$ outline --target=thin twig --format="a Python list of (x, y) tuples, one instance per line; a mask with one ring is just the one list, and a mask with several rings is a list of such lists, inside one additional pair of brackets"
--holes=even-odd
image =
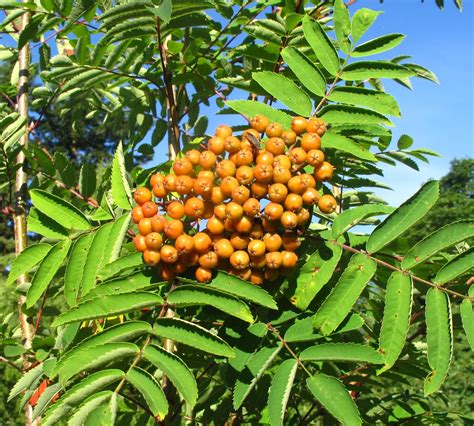
[(372, 259), (377, 263), (390, 269), (412, 277), (413, 280), (424, 284), (450, 294), (454, 297), (457, 297), (465, 299), (474, 300), (474, 297), (468, 296), (438, 285), (419, 277), (414, 275), (411, 273), (372, 256), (368, 253), (362, 250), (355, 249), (345, 244), (339, 242), (335, 240), (330, 240), (331, 243), (339, 246), (345, 250), (353, 253), (362, 254)]
[(0, 361), (5, 363), (9, 365), (14, 368), (20, 372), (24, 372), (23, 371), (20, 367), (17, 366), (12, 362), (6, 358), (5, 358), (2, 356), (0, 356)]

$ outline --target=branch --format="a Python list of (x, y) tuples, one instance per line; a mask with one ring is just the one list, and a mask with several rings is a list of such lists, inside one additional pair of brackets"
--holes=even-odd
[(343, 249), (350, 252), (365, 255), (373, 260), (377, 263), (390, 269), (412, 277), (413, 280), (419, 282), (447, 293), (455, 297), (466, 299), (473, 301), (474, 297), (467, 296), (449, 289), (435, 284), (422, 278), (416, 276), (411, 273), (372, 256), (368, 253), (366, 251), (355, 249), (347, 245), (331, 239), (331, 243), (339, 246)]
[[(24, 133), (20, 138), (19, 143), (22, 148), (16, 158), (16, 165), (19, 166), (16, 172), (15, 183), (15, 211), (13, 220), (14, 222), (15, 252), (17, 256), (27, 247), (27, 222), (26, 218), (27, 198), (27, 189), (28, 177), (26, 171), (27, 162), (25, 153), (28, 148), (28, 90), (29, 80), (30, 46), (27, 42), (19, 51), (18, 59), (19, 63), (18, 97), (18, 114), (25, 120)], [(18, 297), (18, 314), (23, 343), (24, 348), (28, 350), (32, 347), (32, 332), (27, 316), (22, 310), (22, 306), (25, 302), (26, 298), (23, 294)], [(33, 424), (32, 413), (32, 406), (28, 403), (24, 406), (25, 414), (25, 424), (28, 426)], [(30, 13), (26, 12), (21, 17), (21, 28), (22, 32), (26, 28), (30, 21)], [(28, 277), (25, 273), (18, 277), (17, 282), (19, 286), (28, 283)], [(26, 353), (22, 355), (24, 368), (26, 369), (30, 366)], [(29, 0), (22, 0), (25, 3)]]
[(19, 367), (15, 365), (15, 364), (6, 358), (5, 358), (2, 356), (0, 356), (0, 361), (5, 363), (9, 365), (19, 371), (23, 373), (23, 370)]
[(156, 30), (158, 39), (161, 65), (162, 66), (163, 78), (165, 86), (169, 121), (169, 153), (170, 159), (174, 159), (179, 151), (180, 149), (180, 134), (178, 117), (174, 89), (172, 82), (172, 72), (168, 67), (167, 52), (162, 40), (161, 33), (160, 20), (157, 16)]

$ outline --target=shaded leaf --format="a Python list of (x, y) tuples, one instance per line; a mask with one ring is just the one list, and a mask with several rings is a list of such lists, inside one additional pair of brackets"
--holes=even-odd
[(96, 187), (96, 173), (94, 165), (90, 163), (84, 163), (81, 167), (79, 177), (79, 190), (82, 195), (86, 198), (92, 196), (95, 191)]
[(92, 369), (113, 361), (121, 361), (126, 357), (130, 357), (139, 353), (139, 348), (134, 344), (126, 342), (115, 342), (111, 343), (103, 343), (99, 345), (87, 347), (87, 349), (74, 351), (59, 367), (55, 369), (61, 383), (65, 384), (78, 373)]
[(73, 415), (68, 422), (68, 426), (83, 426), (91, 413), (105, 402), (110, 401), (114, 393), (112, 391), (106, 390), (95, 394), (86, 399), (83, 404), (78, 407)]
[(356, 362), (363, 362), (377, 364), (383, 363), (383, 359), (380, 353), (376, 350), (367, 345), (355, 343), (325, 343), (310, 347), (302, 351), (299, 358), (303, 361), (322, 361), (326, 360), (333, 361)]
[(75, 385), (64, 394), (60, 398), (57, 402), (52, 405), (42, 418), (41, 424), (45, 426), (50, 425), (56, 425), (70, 413), (75, 411), (78, 405), (79, 404), (92, 394), (123, 378), (125, 375), (123, 371), (115, 369), (109, 369), (94, 373), (88, 376)]
[(8, 396), (7, 402), (11, 400), (25, 390), (30, 388), (30, 387), (43, 373), (43, 364), (39, 364), (35, 367), (34, 367), (25, 373), (20, 378), (11, 389)]
[(233, 406), (235, 410), (238, 410), (257, 383), (261, 377), (269, 367), (276, 357), (282, 348), (282, 345), (275, 348), (264, 347), (252, 355), (247, 362), (245, 370), (240, 373), (235, 384), (233, 392)]
[(74, 358), (77, 360), (79, 353), (95, 346), (100, 346), (106, 343), (122, 342), (131, 340), (144, 334), (151, 332), (151, 326), (147, 323), (143, 321), (128, 321), (126, 322), (112, 326), (99, 333), (91, 335), (83, 340), (78, 344), (63, 354), (52, 370), (49, 377), (53, 378), (62, 370), (64, 366), (74, 362)]
[(198, 389), (196, 381), (192, 373), (183, 361), (176, 355), (158, 346), (147, 346), (143, 353), (144, 358), (146, 359), (165, 374), (173, 384), (186, 402), (188, 404), (192, 407), (196, 404), (198, 393)]
[(33, 410), (32, 416), (32, 420), (34, 420), (44, 412), (47, 408), (51, 401), (55, 396), (61, 389), (61, 384), (52, 384), (47, 386), (43, 393), (39, 397), (35, 406)]
[(474, 313), (471, 300), (464, 299), (461, 304), (460, 309), (460, 313), (463, 327), (465, 331), (467, 339), (472, 350), (474, 350)]
[(268, 407), (271, 426), (282, 426), (290, 393), (292, 388), (298, 365), (296, 360), (292, 359), (288, 359), (281, 363), (273, 378), (269, 391), (268, 402)]
[(344, 425), (361, 425), (362, 423), (357, 407), (346, 388), (337, 378), (320, 373), (306, 379), (306, 383), (308, 388), (314, 396), (328, 412)]
[(126, 380), (130, 383), (141, 393), (154, 416), (159, 420), (164, 418), (168, 412), (168, 403), (165, 395), (155, 378), (146, 371), (137, 367), (135, 367), (126, 373)]

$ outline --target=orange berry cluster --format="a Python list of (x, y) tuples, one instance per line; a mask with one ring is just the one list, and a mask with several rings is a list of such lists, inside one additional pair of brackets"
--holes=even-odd
[(300, 246), (300, 238), (312, 213), (306, 208), (316, 204), (323, 213), (331, 213), (337, 208), (336, 200), (329, 194), (321, 196), (317, 188), (318, 183), (332, 178), (334, 167), (326, 160), (321, 148), (321, 138), (327, 127), (320, 118), (293, 117), (290, 130), (284, 130), (280, 124), (270, 122), (266, 117), (257, 116), (250, 120), (251, 127), (238, 138), (228, 125), (220, 125), (203, 150), (191, 149), (182, 157), (175, 160), (170, 175), (155, 174), (150, 178), (151, 191), (145, 187), (137, 188), (133, 196), (138, 205), (131, 211), (139, 232), (134, 238), (135, 248), (140, 251), (146, 264), (157, 266), (164, 280), (169, 280), (191, 268), (195, 268), (195, 278), (201, 282), (211, 281), (213, 269), (225, 270), (243, 279), (259, 285), (266, 281), (272, 281), (293, 270), (298, 260), (295, 250)]

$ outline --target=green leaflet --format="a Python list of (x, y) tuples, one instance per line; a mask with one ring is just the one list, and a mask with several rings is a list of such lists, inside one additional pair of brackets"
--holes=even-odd
[(130, 221), (131, 219), (131, 215), (127, 213), (128, 214), (123, 215), (114, 221), (111, 227), (108, 240), (105, 246), (102, 258), (102, 260), (98, 266), (99, 271), (106, 265), (116, 260), (119, 256), (125, 236), (128, 230)]
[(213, 288), (195, 285), (185, 285), (176, 287), (169, 293), (166, 302), (177, 307), (181, 307), (197, 305), (208, 305), (228, 314), (245, 321), (252, 323), (254, 320), (249, 308), (245, 303), (230, 295)]
[(145, 274), (141, 272), (136, 273), (126, 277), (120, 278), (105, 282), (92, 289), (85, 297), (81, 298), (81, 302), (93, 299), (97, 297), (125, 293), (132, 293), (138, 290), (146, 290), (163, 285), (165, 282), (157, 282), (155, 277), (149, 273)]
[(214, 288), (233, 295), (237, 297), (268, 308), (271, 309), (277, 309), (276, 301), (261, 287), (253, 285), (247, 281), (242, 280), (235, 276), (219, 271), (216, 277), (209, 283), (207, 287)]
[(337, 150), (342, 151), (351, 155), (355, 157), (370, 161), (377, 161), (377, 157), (372, 153), (358, 144), (358, 143), (349, 138), (345, 136), (334, 133), (327, 131), (322, 138), (322, 145), (324, 149), (328, 148)]
[(474, 236), (474, 221), (465, 220), (449, 224), (429, 235), (410, 249), (405, 255), (401, 263), (401, 267), (404, 269), (410, 269), (429, 258), (441, 250)]
[(447, 263), (437, 272), (436, 276), (433, 280), (434, 284), (442, 285), (466, 273), (471, 269), (474, 264), (474, 248), (470, 248), (459, 255), (452, 259)]
[(302, 319), (296, 319), (294, 324), (289, 327), (284, 334), (284, 338), (286, 342), (307, 342), (317, 340), (323, 337), (322, 335), (314, 333), (314, 329), (312, 323), (312, 317), (307, 317)]
[(370, 217), (392, 213), (395, 208), (382, 204), (367, 204), (367, 205), (355, 207), (344, 211), (339, 215), (336, 218), (333, 223), (332, 230), (332, 237), (337, 238), (362, 221)]
[(71, 354), (59, 367), (55, 369), (55, 374), (59, 375), (60, 382), (65, 384), (73, 377), (80, 372), (95, 368), (106, 363), (114, 361), (122, 361), (126, 357), (131, 357), (139, 352), (139, 348), (134, 344), (126, 342), (114, 342), (112, 343), (103, 343), (100, 345), (87, 347), (86, 349), (80, 349)]
[(352, 57), (357, 57), (368, 56), (384, 52), (390, 50), (395, 47), (399, 45), (404, 39), (406, 35), (400, 34), (389, 34), (368, 41), (356, 47), (352, 53)]
[(382, 12), (373, 10), (366, 8), (361, 8), (354, 13), (352, 21), (352, 35), (354, 42), (357, 42), (363, 35), (373, 23), (377, 17)]
[(317, 252), (313, 253), (303, 264), (296, 279), (296, 287), (294, 295), (291, 299), (295, 306), (301, 310), (306, 310), (310, 303), (319, 292), (329, 281), (333, 275), (336, 267), (342, 255), (342, 248), (337, 245), (326, 242), (323, 246), (319, 248)]
[(293, 81), (282, 75), (270, 71), (252, 72), (252, 78), (272, 96), (285, 105), (292, 111), (302, 116), (309, 117), (312, 110), (312, 104), (310, 99), (307, 94), (296, 85)]
[(374, 253), (380, 250), (399, 236), (425, 216), (434, 205), (439, 197), (439, 181), (430, 181), (423, 185), (421, 189), (384, 220), (372, 233), (367, 243), (366, 248), (369, 253)]
[(371, 110), (347, 105), (342, 105), (328, 105), (320, 112), (319, 116), (329, 123), (333, 124), (341, 123), (345, 124), (349, 123), (366, 124), (383, 124), (389, 126), (393, 126), (393, 123), (383, 115)]
[(310, 61), (310, 59), (297, 49), (292, 47), (287, 47), (282, 50), (281, 55), (284, 60), (295, 75), (300, 83), (310, 91), (318, 96), (324, 96), (326, 89), (326, 80), (319, 69)]
[(137, 292), (132, 294), (116, 294), (101, 296), (82, 302), (77, 306), (63, 313), (55, 319), (52, 326), (55, 327), (73, 322), (99, 318), (113, 316), (145, 308), (162, 304), (163, 300), (159, 295), (146, 292)]
[(68, 230), (34, 207), (31, 207), (28, 215), (27, 222), (27, 228), (28, 232), (34, 232), (46, 237), (54, 239), (66, 239), (68, 236)]
[(424, 385), (424, 392), (425, 396), (437, 391), (443, 383), (446, 377), (452, 357), (453, 345), (452, 319), (449, 299), (446, 293), (435, 288), (430, 288), (426, 295), (425, 315), (426, 319), (427, 335), (427, 346), (428, 362), (432, 372), (426, 377)]
[(135, 367), (126, 373), (126, 380), (130, 383), (141, 393), (154, 416), (159, 420), (163, 420), (168, 412), (168, 403), (165, 395), (162, 389), (154, 377), (150, 375), (147, 371), (137, 367)]
[(43, 373), (43, 364), (38, 364), (38, 365), (25, 373), (21, 377), (15, 384), (10, 391), (8, 397), (7, 402), (11, 400), (18, 395), (23, 391), (30, 388), (30, 387)]
[(88, 337), (62, 355), (61, 357), (54, 367), (50, 375), (50, 378), (54, 378), (63, 367), (69, 363), (76, 357), (78, 353), (87, 349), (107, 343), (122, 342), (131, 340), (146, 333), (150, 333), (152, 329), (149, 324), (143, 321), (127, 321), (127, 322), (110, 327), (101, 332)]
[(366, 107), (381, 114), (386, 114), (398, 117), (400, 117), (400, 109), (398, 104), (394, 97), (384, 92), (372, 90), (364, 88), (348, 86), (337, 86), (331, 93), (328, 98), (329, 100), (342, 103)]
[(341, 74), (341, 78), (344, 80), (351, 81), (372, 79), (379, 78), (401, 78), (414, 76), (415, 72), (408, 68), (391, 62), (383, 61), (361, 61), (359, 62), (351, 63), (344, 68)]
[(258, 381), (276, 357), (282, 348), (280, 344), (277, 348), (271, 348), (265, 347), (254, 353), (247, 362), (245, 370), (240, 373), (235, 384), (233, 392), (233, 406), (236, 411), (240, 408), (247, 397)]
[(92, 241), (88, 250), (87, 251), (87, 258), (84, 267), (80, 284), (80, 292), (82, 297), (88, 294), (96, 285), (96, 278), (99, 267), (104, 261), (105, 250), (111, 239), (111, 231), (113, 226), (113, 222), (109, 222), (99, 228), (94, 232)]
[(311, 18), (307, 15), (303, 19), (303, 27), (304, 35), (322, 66), (332, 75), (336, 75), (339, 69), (339, 59), (336, 50), (318, 21)]
[(62, 264), (68, 253), (71, 245), (71, 240), (68, 239), (60, 242), (53, 246), (39, 266), (31, 282), (31, 286), (28, 291), (26, 299), (26, 304), (29, 309), (32, 306), (39, 300), (50, 284)]
[(87, 420), (90, 414), (108, 400), (110, 400), (113, 395), (113, 391), (106, 390), (95, 394), (86, 399), (76, 410), (69, 420), (67, 424), (69, 426), (83, 426)]
[(394, 365), (403, 349), (410, 326), (410, 319), (412, 304), (413, 286), (411, 277), (396, 271), (391, 274), (387, 284), (384, 311), (379, 340), (379, 351), (384, 357), (384, 366), (376, 372), (380, 374), (389, 369)]
[(90, 233), (82, 236), (75, 241), (68, 260), (64, 278), (64, 294), (67, 304), (71, 307), (76, 306), (85, 266), (88, 254), (94, 235), (95, 234)]
[(88, 376), (75, 385), (64, 394), (60, 398), (57, 402), (52, 405), (42, 418), (42, 425), (56, 425), (70, 413), (75, 411), (79, 404), (92, 394), (123, 378), (125, 375), (123, 371), (115, 369), (109, 369), (94, 373)]
[(227, 101), (226, 103), (229, 107), (237, 112), (246, 116), (250, 118), (256, 115), (262, 115), (266, 116), (269, 120), (280, 123), (284, 128), (291, 128), (291, 123), (292, 117), (289, 115), (283, 112), (264, 104), (257, 101), (241, 100), (236, 100), (234, 101)]
[(32, 416), (32, 420), (36, 419), (37, 417), (42, 415), (42, 414), (46, 409), (55, 395), (61, 390), (61, 384), (52, 384), (47, 387), (38, 399), (38, 400), (33, 410)]
[(143, 353), (144, 358), (146, 359), (165, 374), (173, 384), (186, 402), (188, 404), (192, 407), (195, 405), (198, 397), (198, 389), (196, 381), (192, 373), (184, 362), (176, 355), (158, 346), (152, 346), (148, 345), (145, 349)]
[(349, 54), (351, 47), (351, 43), (349, 37), (351, 33), (351, 22), (349, 12), (347, 7), (342, 0), (336, 0), (334, 3), (334, 27), (336, 35), (337, 41), (341, 49), (344, 53)]
[(324, 343), (304, 349), (299, 356), (302, 361), (325, 361), (361, 362), (377, 364), (383, 363), (383, 356), (376, 350), (367, 345), (355, 343)]
[(40, 189), (34, 189), (30, 191), (30, 196), (34, 206), (41, 212), (47, 216), (68, 229), (85, 230), (90, 229), (91, 226), (87, 219), (80, 210), (79, 210), (71, 204), (59, 197)]
[(351, 257), (349, 264), (342, 274), (334, 288), (313, 317), (313, 326), (320, 329), (323, 334), (327, 335), (334, 331), (341, 323), (348, 314), (369, 281), (375, 272), (377, 265), (372, 259), (362, 254), (356, 254)]
[(128, 182), (126, 178), (126, 171), (124, 161), (123, 150), (122, 145), (120, 142), (116, 150), (112, 165), (112, 178), (111, 182), (112, 192), (112, 196), (116, 205), (126, 210), (131, 210), (131, 191)]
[(202, 327), (187, 321), (175, 318), (159, 318), (156, 322), (153, 328), (153, 333), (158, 336), (171, 339), (176, 342), (184, 344), (188, 346), (193, 347), (202, 351), (225, 357), (234, 357), (234, 351), (224, 340)]
[(19, 254), (14, 260), (11, 265), (10, 273), (9, 274), (5, 285), (10, 285), (21, 275), (26, 273), (32, 269), (35, 265), (42, 261), (51, 249), (52, 246), (50, 244), (41, 243), (35, 244), (28, 247)]
[(115, 276), (129, 269), (133, 269), (143, 265), (142, 253), (136, 252), (121, 257), (112, 262), (109, 263), (102, 268), (97, 274), (97, 278), (103, 281)]
[(461, 304), (460, 309), (460, 313), (463, 327), (465, 331), (467, 339), (469, 343), (472, 351), (474, 348), (474, 313), (471, 300), (464, 299)]
[(286, 408), (297, 370), (298, 364), (296, 360), (292, 359), (288, 359), (281, 363), (272, 380), (269, 392), (268, 401), (268, 406), (270, 421), (271, 426), (282, 426), (283, 424)]
[(328, 412), (344, 425), (353, 426), (362, 424), (357, 407), (346, 388), (337, 378), (320, 373), (306, 379), (306, 383), (308, 388), (314, 396)]

